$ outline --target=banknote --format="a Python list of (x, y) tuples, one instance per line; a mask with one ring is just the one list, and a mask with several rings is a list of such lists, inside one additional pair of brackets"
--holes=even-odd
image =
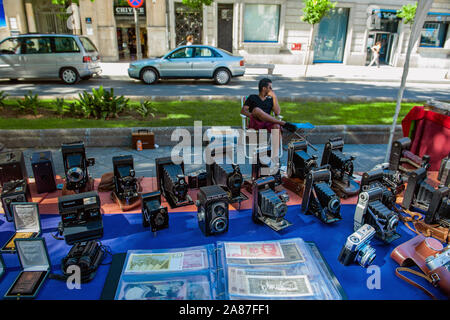
[(236, 259), (232, 258), (226, 260), (230, 264), (241, 264), (258, 265), (281, 264), (302, 263), (306, 261), (296, 243), (279, 243), (283, 257), (281, 258), (252, 259)]
[(254, 242), (248, 243), (230, 242), (225, 244), (226, 257), (233, 259), (283, 259), (284, 257), (280, 244), (277, 242)]
[(178, 280), (174, 281), (157, 281), (147, 282), (125, 283), (120, 293), (117, 298), (119, 300), (185, 300), (187, 295), (187, 281), (183, 280)]
[(248, 269), (232, 267), (228, 267), (228, 290), (229, 294), (237, 294), (244, 295), (248, 293), (249, 289), (248, 290), (247, 277), (250, 276), (282, 276), (286, 273), (282, 270), (266, 270)]
[(306, 275), (300, 275), (296, 276), (247, 276), (248, 294), (249, 296), (258, 297), (298, 297), (313, 296), (313, 291), (311, 285)]
[(207, 262), (205, 261), (206, 253), (204, 250), (191, 250), (193, 251), (188, 251), (184, 252), (183, 263), (183, 267), (182, 265), (183, 270), (202, 269), (206, 267), (207, 266)]
[(183, 264), (183, 260), (184, 252), (174, 252), (172, 253), (158, 253), (142, 254), (134, 253), (130, 255), (125, 271), (127, 273), (141, 273), (154, 272), (177, 271), (182, 270)]

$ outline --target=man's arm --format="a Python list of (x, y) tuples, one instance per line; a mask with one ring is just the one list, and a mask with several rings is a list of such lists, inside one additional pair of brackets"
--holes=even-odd
[(249, 111), (249, 106), (245, 105), (243, 105), (243, 106), (240, 113), (243, 115), (247, 116), (246, 117), (250, 118), (251, 114)]
[(272, 91), (273, 90), (269, 91), (268, 95), (272, 97), (273, 103), (272, 111), (274, 112), (275, 116), (276, 116), (280, 115), (281, 111), (276, 94)]

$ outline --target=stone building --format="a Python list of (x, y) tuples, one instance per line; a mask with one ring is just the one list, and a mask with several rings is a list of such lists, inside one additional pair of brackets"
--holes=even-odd
[[(145, 0), (143, 7), (138, 11), (141, 43), (144, 56), (160, 56), (184, 42), (187, 35), (192, 34), (195, 38), (194, 42), (217, 46), (245, 57), (247, 63), (275, 63), (304, 64), (308, 56), (313, 63), (339, 63), (351, 65), (366, 65), (370, 59), (370, 46), (378, 40), (382, 43), (380, 62), (394, 66), (403, 66), (411, 25), (404, 25), (395, 12), (404, 5), (415, 1), (381, 0), (350, 0), (338, 1), (337, 7), (314, 28), (315, 47), (307, 56), (311, 27), (300, 19), (304, 3), (300, 0), (215, 0), (212, 5), (197, 11), (185, 7), (180, 0)], [(124, 0), (79, 0), (79, 6), (73, 5), (68, 8), (52, 5), (50, 0), (0, 0), (0, 38), (13, 34), (30, 32), (47, 33), (77, 33), (89, 36), (97, 46), (103, 61), (133, 60), (136, 56), (136, 37), (133, 11)], [(424, 25), (422, 34), (413, 51), (411, 59), (411, 67), (427, 67), (450, 68), (450, 0), (435, 0)], [(2, 6), (4, 10), (4, 21), (2, 26)]]

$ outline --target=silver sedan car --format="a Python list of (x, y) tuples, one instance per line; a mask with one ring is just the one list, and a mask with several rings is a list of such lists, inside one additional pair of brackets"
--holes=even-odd
[(153, 59), (145, 59), (132, 62), (129, 66), (128, 73), (131, 78), (142, 80), (145, 84), (154, 84), (160, 79), (168, 79), (197, 78), (214, 79), (215, 83), (221, 85), (225, 85), (230, 81), (232, 77), (243, 76), (245, 72), (244, 59), (239, 56), (234, 56), (230, 53), (224, 50), (210, 46), (200, 45), (179, 46), (162, 57)]

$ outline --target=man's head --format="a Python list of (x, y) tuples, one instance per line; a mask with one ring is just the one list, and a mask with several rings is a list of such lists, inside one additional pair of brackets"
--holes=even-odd
[(259, 92), (265, 94), (263, 95), (267, 95), (268, 92), (272, 90), (272, 82), (271, 80), (267, 78), (264, 78), (260, 80), (258, 85), (259, 91)]

